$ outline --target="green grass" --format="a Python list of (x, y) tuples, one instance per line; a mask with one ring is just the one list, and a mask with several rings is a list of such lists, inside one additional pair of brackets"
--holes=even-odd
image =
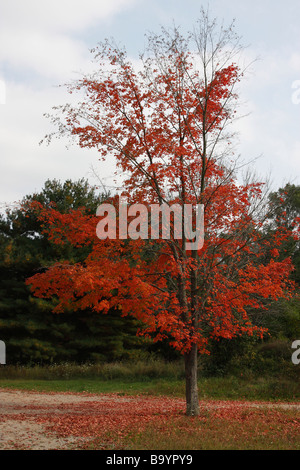
[[(185, 397), (185, 387), (183, 363), (179, 361), (168, 363), (158, 359), (145, 361), (107, 363), (103, 364), (88, 364), (82, 365), (67, 363), (48, 366), (18, 366), (6, 365), (0, 367), (0, 387), (44, 391), (60, 391), (100, 393), (118, 393), (160, 395), (179, 397)], [(300, 399), (299, 377), (290, 375), (276, 374), (259, 376), (245, 371), (241, 376), (231, 375), (220, 377), (203, 377), (200, 370), (199, 381), (199, 399), (221, 399), (238, 400), (242, 399), (251, 400), (265, 400), (269, 401), (278, 400), (295, 401)]]
[[(36, 379), (21, 379), (0, 379), (0, 387), (27, 390), (66, 392), (113, 393), (124, 393), (132, 395), (140, 394), (174, 396), (175, 397), (184, 397), (185, 391), (185, 387), (184, 380), (168, 379), (159, 379), (147, 378), (142, 380), (132, 379), (117, 379), (103, 380), (96, 378), (88, 378), (40, 380)], [(278, 400), (289, 401), (296, 401), (300, 399), (299, 384), (281, 379), (260, 378), (251, 380), (239, 379), (234, 377), (212, 378), (200, 379), (198, 383), (200, 399), (249, 400), (255, 400), (274, 401)]]
[(9, 379), (0, 379), (0, 387), (27, 390), (66, 392), (68, 391), (73, 392), (106, 393), (124, 393), (133, 395), (137, 394), (164, 395), (182, 396), (183, 383), (181, 382), (150, 379), (148, 381), (126, 380), (113, 379), (109, 380), (102, 380), (94, 378), (95, 379), (67, 379), (41, 380), (19, 379), (7, 380)]

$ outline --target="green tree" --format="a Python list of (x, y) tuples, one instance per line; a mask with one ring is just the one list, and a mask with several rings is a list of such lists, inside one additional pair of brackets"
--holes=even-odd
[[(269, 198), (269, 207), (268, 220), (269, 218), (268, 230), (274, 230), (281, 226), (291, 230), (295, 231), (297, 226), (297, 222), (300, 218), (300, 186), (289, 183), (282, 188), (280, 188), (275, 192), (270, 193)], [(293, 280), (300, 284), (300, 241), (299, 236), (295, 238), (291, 237), (283, 243), (280, 249), (281, 257), (291, 256), (295, 270), (292, 276)]]

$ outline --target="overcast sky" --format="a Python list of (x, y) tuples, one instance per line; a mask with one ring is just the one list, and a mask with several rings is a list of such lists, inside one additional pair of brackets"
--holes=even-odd
[[(201, 2), (196, 0), (52, 0), (0, 0), (0, 204), (17, 202), (24, 196), (42, 188), (46, 179), (75, 180), (85, 176), (93, 185), (97, 183), (91, 168), (109, 184), (113, 168), (98, 161), (97, 152), (83, 150), (74, 146), (67, 149), (63, 140), (55, 141), (48, 147), (39, 145), (40, 141), (49, 130), (50, 123), (42, 116), (56, 104), (67, 102), (70, 97), (58, 85), (76, 78), (80, 72), (90, 70), (92, 57), (89, 50), (107, 37), (112, 37), (125, 46), (133, 60), (144, 47), (144, 34), (148, 31), (159, 32), (162, 26), (169, 26), (174, 22), (184, 31), (192, 29), (200, 13)], [(250, 60), (256, 57), (261, 58), (253, 64), (251, 73), (241, 86), (241, 99), (245, 104), (245, 111), (252, 113), (238, 123), (240, 135), (237, 150), (245, 160), (257, 159), (250, 165), (263, 179), (271, 174), (274, 190), (288, 182), (299, 184), (300, 162), (300, 0), (210, 0), (210, 8), (213, 16), (228, 23), (235, 19), (237, 32), (248, 47), (245, 52)]]

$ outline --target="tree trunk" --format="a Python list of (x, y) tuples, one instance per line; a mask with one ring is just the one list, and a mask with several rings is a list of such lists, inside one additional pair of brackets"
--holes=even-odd
[(186, 415), (191, 416), (199, 415), (198, 385), (197, 382), (197, 345), (193, 344), (190, 352), (184, 355), (185, 365), (186, 390)]

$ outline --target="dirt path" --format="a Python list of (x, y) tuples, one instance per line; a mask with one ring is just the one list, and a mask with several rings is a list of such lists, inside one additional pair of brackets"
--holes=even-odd
[[(8, 390), (0, 388), (0, 450), (19, 449), (44, 450), (77, 448), (91, 438), (78, 436), (62, 437), (58, 436), (50, 432), (47, 428), (47, 418), (59, 417), (79, 415), (83, 414), (88, 415), (95, 414), (95, 405), (98, 403), (103, 405), (107, 401), (111, 401), (111, 397), (107, 395), (94, 395), (82, 393), (42, 393), (31, 391)], [(116, 400), (124, 402), (130, 399), (121, 397)], [(43, 417), (45, 422), (38, 422), (40, 417)]]
[[(94, 437), (92, 431), (104, 425), (112, 425), (113, 432), (119, 426), (118, 421), (123, 413), (125, 422), (129, 410), (133, 409), (137, 420), (142, 418), (146, 400), (153, 413), (167, 413), (175, 410), (184, 409), (184, 401), (180, 399), (160, 399), (153, 397), (129, 397), (117, 395), (103, 395), (83, 393), (44, 393), (3, 389), (0, 388), (0, 450), (19, 449), (44, 450), (59, 449), (76, 449), (80, 448)], [(243, 402), (236, 402), (234, 406), (254, 407), (258, 406), (287, 409), (295, 409), (300, 410), (300, 404), (294, 403), (282, 403), (274, 404)], [(206, 402), (199, 403), (205, 408), (226, 406), (226, 402)], [(80, 428), (85, 419), (89, 426), (90, 432), (81, 433)], [(63, 432), (58, 433), (49, 425), (54, 422)], [(68, 428), (70, 419), (72, 419), (72, 426)], [(71, 435), (67, 435), (69, 428)]]

